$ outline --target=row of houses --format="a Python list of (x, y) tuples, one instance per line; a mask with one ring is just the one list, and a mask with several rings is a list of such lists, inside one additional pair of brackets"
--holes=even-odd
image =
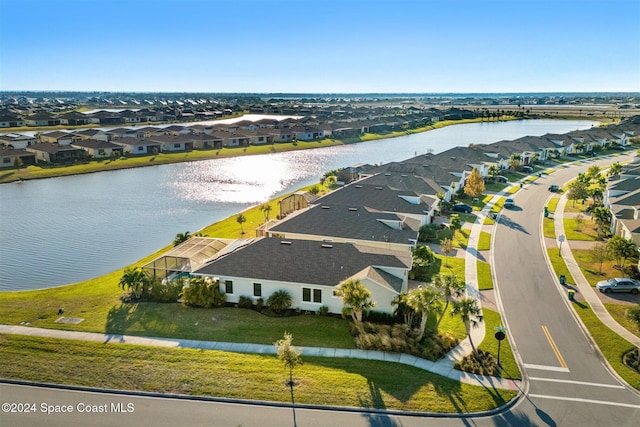
[(277, 119), (264, 119), (256, 121), (245, 120), (232, 123), (219, 123), (190, 125), (145, 126), (137, 128), (85, 129), (72, 132), (66, 131), (53, 131), (31, 135), (20, 133), (7, 133), (0, 135), (1, 159), (0, 167), (13, 167), (17, 164), (28, 165), (40, 162), (59, 164), (129, 155), (151, 155), (163, 152), (184, 152), (194, 150), (207, 150), (304, 141), (315, 141), (330, 137), (343, 138), (365, 134), (387, 132), (418, 127), (441, 119), (445, 115), (432, 113), (428, 115), (414, 115), (378, 120), (367, 119), (348, 122), (324, 122), (308, 117), (284, 117)]
[[(402, 162), (394, 162), (379, 166), (359, 165), (350, 172), (358, 174), (358, 179), (320, 198), (301, 191), (280, 201), (280, 214), (257, 229), (256, 237), (224, 242), (220, 239), (193, 238), (146, 265), (145, 269), (162, 280), (186, 274), (217, 279), (229, 303), (238, 302), (241, 296), (266, 299), (277, 290), (286, 289), (292, 297), (293, 307), (309, 311), (317, 311), (325, 305), (331, 313), (342, 313), (342, 300), (334, 293), (340, 282), (349, 279), (359, 279), (371, 292), (378, 311), (392, 313), (394, 308), (391, 303), (397, 295), (408, 290), (413, 248), (416, 246), (420, 227), (433, 221), (442, 196), (447, 201), (464, 187), (465, 182), (474, 167), (487, 177), (490, 166), (499, 165), (513, 154), (532, 153), (527, 157), (531, 162), (534, 154), (541, 160), (550, 149), (559, 145), (550, 140), (550, 146), (535, 146), (527, 138), (482, 146), (459, 147), (437, 154), (420, 155)], [(619, 180), (635, 190), (622, 194), (622, 185), (611, 189), (609, 199), (614, 207), (626, 200), (633, 205), (634, 224), (623, 218), (627, 226), (640, 226), (637, 181), (629, 183), (628, 179), (637, 179), (637, 168), (627, 168)], [(622, 132), (629, 136), (640, 130), (640, 117), (609, 131), (616, 134)], [(584, 136), (582, 144), (595, 144), (605, 136), (599, 131), (594, 138)], [(619, 215), (629, 215), (628, 211), (620, 208)], [(565, 136), (552, 136), (562, 142)]]

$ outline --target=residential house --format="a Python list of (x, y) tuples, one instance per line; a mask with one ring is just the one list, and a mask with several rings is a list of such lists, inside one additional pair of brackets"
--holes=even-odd
[(349, 279), (359, 280), (369, 291), (378, 311), (393, 313), (394, 307), (391, 303), (396, 296), (407, 291), (408, 275), (412, 261), (410, 252), (390, 250), (355, 244), (265, 237), (257, 239), (217, 258), (192, 273), (197, 276), (206, 276), (218, 279), (221, 289), (225, 293), (228, 302), (237, 303), (241, 295), (251, 297), (255, 302), (259, 299), (266, 301), (270, 295), (279, 290), (286, 290), (292, 296), (292, 307), (315, 312), (325, 305), (331, 313), (342, 313), (343, 304), (341, 298), (335, 295), (336, 287), (342, 282)]
[(73, 147), (80, 148), (86, 151), (88, 155), (95, 159), (118, 157), (123, 155), (123, 147), (108, 141), (96, 139), (86, 139), (74, 142), (70, 145)]
[(145, 139), (136, 138), (132, 137), (124, 137), (122, 138), (115, 139), (111, 141), (111, 142), (122, 147), (125, 154), (141, 155), (152, 154), (158, 154), (161, 150), (161, 143)]
[(29, 146), (38, 142), (34, 136), (15, 133), (0, 134), (0, 145), (16, 149), (24, 149)]
[(18, 149), (10, 147), (4, 146), (0, 146), (0, 168), (14, 168), (18, 166), (26, 166), (35, 164), (35, 154), (29, 152), (24, 149)]
[(27, 151), (34, 153), (37, 161), (40, 161), (53, 164), (63, 164), (86, 160), (88, 156), (84, 149), (73, 147), (69, 145), (62, 145), (55, 143), (40, 143), (38, 144), (34, 144), (26, 148)]

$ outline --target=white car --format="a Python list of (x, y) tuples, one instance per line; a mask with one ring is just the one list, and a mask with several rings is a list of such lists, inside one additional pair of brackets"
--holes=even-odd
[(636, 280), (628, 278), (610, 278), (612, 279), (605, 280), (598, 282), (596, 286), (599, 291), (604, 293), (619, 292), (628, 292), (636, 294), (640, 291), (640, 282)]

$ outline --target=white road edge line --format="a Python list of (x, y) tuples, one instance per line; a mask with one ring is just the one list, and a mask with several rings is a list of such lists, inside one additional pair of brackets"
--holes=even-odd
[(524, 363), (524, 367), (528, 369), (533, 369), (550, 371), (561, 372), (570, 372), (568, 368), (560, 367), (548, 366), (542, 365), (530, 364)]
[(622, 385), (606, 384), (587, 382), (578, 381), (572, 380), (565, 380), (548, 378), (534, 377), (529, 377), (529, 380), (536, 381), (543, 381), (563, 383), (592, 386), (599, 387), (613, 388), (620, 389), (625, 389), (626, 387)]
[(540, 398), (545, 399), (560, 400), (577, 402), (598, 404), (614, 406), (618, 406), (632, 408), (640, 409), (640, 405), (634, 404), (630, 404), (617, 402), (613, 402), (598, 400), (577, 398), (569, 397), (553, 396), (533, 394), (527, 395), (532, 398)]

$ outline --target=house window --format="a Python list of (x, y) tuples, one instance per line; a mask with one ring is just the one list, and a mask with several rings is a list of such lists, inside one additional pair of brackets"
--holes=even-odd
[(7, 157), (4, 157), (3, 159), (3, 163), (7, 164), (11, 162), (11, 159)]
[(260, 297), (262, 296), (261, 283), (253, 283), (253, 295), (256, 297)]
[(143, 151), (144, 149), (144, 147), (142, 146), (138, 146), (138, 151)]
[(103, 149), (99, 149), (98, 152), (99, 155), (103, 155), (105, 154), (105, 150)]
[(176, 143), (172, 146), (174, 146), (174, 148), (180, 148), (181, 144), (180, 143)]
[(302, 288), (303, 294), (303, 301), (306, 302), (322, 303), (322, 290), (320, 289)]
[(225, 283), (225, 293), (228, 294), (233, 294), (233, 282), (230, 280), (225, 280), (224, 285)]

